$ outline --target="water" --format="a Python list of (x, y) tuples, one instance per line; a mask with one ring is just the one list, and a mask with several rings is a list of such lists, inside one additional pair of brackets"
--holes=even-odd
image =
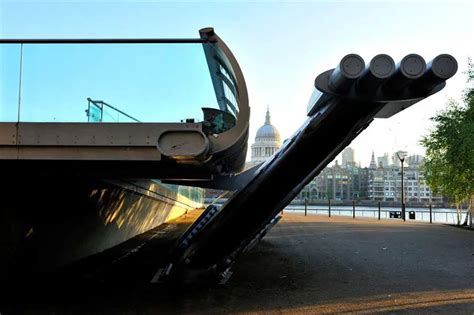
[[(457, 224), (457, 215), (455, 209), (447, 208), (432, 208), (432, 217), (433, 223), (440, 223)], [(409, 220), (409, 214), (410, 210), (415, 212), (415, 220), (410, 220), (411, 221), (419, 221), (430, 222), (430, 213), (429, 208), (420, 208), (406, 207), (406, 220)], [(378, 218), (378, 207), (364, 206), (356, 206), (355, 211), (355, 217), (369, 217)], [(331, 205), (331, 215), (340, 216), (353, 216), (353, 210), (352, 206), (339, 206)], [(328, 206), (322, 205), (308, 205), (308, 215), (312, 215), (316, 214), (321, 215), (328, 215)], [(401, 211), (401, 207), (382, 207), (380, 215), (381, 219), (390, 219), (390, 211)], [(304, 205), (288, 205), (284, 210), (284, 212), (304, 214)], [(464, 222), (466, 214), (463, 212), (461, 222)], [(401, 219), (396, 219), (392, 218), (392, 220), (399, 220)]]

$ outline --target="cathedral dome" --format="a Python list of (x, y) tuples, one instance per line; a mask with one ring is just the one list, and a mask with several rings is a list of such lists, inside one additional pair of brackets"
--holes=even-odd
[(255, 141), (251, 146), (251, 164), (254, 165), (264, 162), (272, 156), (279, 150), (281, 145), (280, 136), (279, 132), (277, 128), (271, 124), (269, 109), (267, 108), (266, 116), (265, 120), (265, 124), (259, 128), (256, 134)]
[(270, 115), (268, 108), (267, 110), (265, 124), (258, 129), (255, 140), (256, 142), (259, 140), (274, 141), (280, 143), (281, 141), (279, 132), (277, 128), (271, 124)]

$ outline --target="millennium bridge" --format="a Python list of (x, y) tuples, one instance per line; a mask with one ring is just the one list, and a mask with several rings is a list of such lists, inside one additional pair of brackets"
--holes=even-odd
[[(441, 90), (457, 70), (457, 62), (450, 54), (439, 55), (428, 63), (418, 54), (409, 54), (397, 63), (388, 55), (378, 54), (367, 63), (357, 54), (345, 55), (337, 66), (318, 75), (314, 83), (314, 92), (309, 101), (306, 121), (267, 162), (247, 170), (243, 170), (247, 151), (250, 109), (248, 93), (243, 74), (232, 52), (212, 28), (204, 28), (197, 39), (110, 39), (0, 40), (3, 83), (0, 102), (0, 164), (2, 168), (1, 233), (2, 243), (1, 278), (13, 278), (21, 272), (52, 270), (106, 250), (197, 208), (203, 207), (203, 188), (228, 190), (233, 194), (223, 206), (209, 205), (163, 254), (164, 265), (158, 266), (155, 280), (175, 282), (185, 279), (226, 279), (237, 258), (255, 245), (280, 218), (280, 212), (308, 182), (376, 118), (388, 118)], [(203, 118), (199, 120), (193, 109), (182, 107), (188, 103), (201, 105)], [(185, 50), (193, 51), (191, 59), (183, 57)], [(147, 77), (136, 71), (145, 65)], [(162, 51), (163, 46), (169, 48), (168, 55)], [(153, 61), (161, 62), (159, 66), (153, 66)]]

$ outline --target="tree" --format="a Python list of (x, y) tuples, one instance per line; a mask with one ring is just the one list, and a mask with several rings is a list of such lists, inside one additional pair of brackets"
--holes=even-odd
[(447, 108), (431, 119), (436, 123), (434, 129), (420, 141), (426, 150), (426, 158), (423, 167), (427, 182), (433, 191), (447, 196), (456, 204), (458, 224), (461, 224), (461, 214), (463, 210), (463, 204), (467, 204), (467, 217), (471, 218), (469, 224), (472, 229), (472, 221), (474, 202), (474, 86), (474, 68), (470, 59), (468, 63), (467, 79), (468, 86), (464, 91), (462, 103), (458, 103), (453, 100), (449, 100)]

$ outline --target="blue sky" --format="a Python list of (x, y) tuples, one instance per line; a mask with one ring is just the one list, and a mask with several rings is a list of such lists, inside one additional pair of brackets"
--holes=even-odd
[[(326, 2), (215, 2), (95, 1), (29, 2), (0, 0), (0, 36), (4, 38), (18, 38), (197, 37), (199, 28), (210, 26), (227, 42), (242, 67), (249, 91), (251, 110), (251, 138), (263, 122), (266, 106), (270, 105), (273, 123), (278, 127), (283, 138), (289, 137), (304, 121), (307, 101), (312, 91), (314, 78), (321, 72), (334, 67), (340, 58), (349, 53), (358, 53), (367, 61), (377, 53), (388, 53), (398, 60), (408, 53), (419, 53), (428, 60), (440, 53), (451, 53), (458, 59), (460, 71), (442, 92), (390, 119), (376, 122), (350, 145), (356, 150), (356, 158), (367, 165), (373, 149), (377, 155), (403, 148), (414, 153), (423, 153), (418, 141), (431, 125), (429, 118), (444, 106), (448, 97), (458, 98), (466, 80), (462, 73), (468, 56), (473, 54), (473, 10), (471, 2), (447, 1), (408, 1), (360, 2), (352, 1)], [(47, 109), (49, 113), (60, 113), (68, 108), (67, 114), (76, 109), (67, 100), (73, 82), (62, 79), (64, 73), (74, 70), (77, 74), (67, 80), (81, 81), (88, 88), (85, 96), (101, 98), (136, 116), (146, 113), (147, 121), (167, 117), (172, 120), (189, 117), (190, 109), (196, 118), (201, 118), (199, 107), (215, 102), (210, 95), (208, 77), (202, 76), (203, 59), (197, 58), (201, 52), (190, 45), (181, 59), (183, 63), (160, 58), (151, 69), (145, 65), (150, 64), (151, 55), (143, 51), (125, 52), (127, 64), (116, 55), (105, 63), (91, 57), (81, 60), (79, 55), (59, 51), (47, 56), (39, 47), (30, 51), (31, 75), (24, 74), (25, 116), (28, 102), (32, 113), (39, 115)], [(182, 75), (192, 70), (192, 78), (176, 88), (172, 88)], [(126, 84), (128, 66), (137, 69), (131, 77), (132, 84)], [(47, 97), (46, 91), (59, 93), (61, 102)], [(112, 74), (98, 85), (83, 79), (88, 77), (99, 83), (105, 73)], [(160, 98), (163, 91), (174, 92), (167, 102)], [(172, 48), (162, 49), (168, 58), (178, 52)], [(158, 68), (174, 74), (170, 76), (157, 76)], [(8, 86), (2, 69), (2, 86), (5, 91)], [(85, 110), (85, 102), (80, 104), (80, 111)], [(43, 96), (37, 85), (42, 84)], [(102, 48), (101, 54), (110, 55)], [(42, 74), (33, 75), (33, 70)], [(76, 98), (85, 99), (82, 94)], [(85, 54), (91, 56), (92, 50)]]
[[(20, 121), (37, 121), (82, 122), (87, 121), (85, 110), (87, 104), (86, 97), (102, 100), (118, 108), (142, 121), (151, 122), (161, 121), (170, 122), (191, 117), (202, 119), (201, 107), (206, 106), (217, 107), (202, 47), (200, 44), (173, 45), (112, 45), (23, 45), (23, 58)], [(2, 100), (2, 119), (17, 120), (16, 106), (18, 98), (19, 59), (20, 49), (19, 45), (3, 45), (2, 64), (6, 65), (2, 74), (4, 89)]]

